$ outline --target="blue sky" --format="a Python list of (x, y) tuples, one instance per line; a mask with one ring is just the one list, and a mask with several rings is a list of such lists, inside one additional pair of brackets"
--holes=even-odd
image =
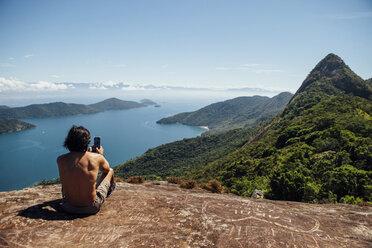
[(121, 82), (137, 85), (161, 85), (189, 87), (216, 88), (253, 87), (280, 91), (285, 90), (296, 91), (312, 67), (330, 52), (338, 55), (359, 75), (365, 79), (372, 77), (372, 1), (327, 0), (317, 1), (278, 1), (194, 0), (180, 1), (176, 0), (160, 1), (141, 0), (129, 1), (76, 1), (0, 0), (0, 83), (3, 87), (0, 91), (0, 103), (4, 101), (6, 91), (22, 91), (32, 82), (34, 86), (41, 82), (36, 90), (67, 90), (53, 84), (60, 82), (88, 83), (107, 82)]

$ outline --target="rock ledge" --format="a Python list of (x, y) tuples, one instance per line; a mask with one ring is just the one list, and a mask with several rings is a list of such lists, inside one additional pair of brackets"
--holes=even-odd
[(60, 185), (31, 187), (18, 191), (0, 192), (0, 246), (19, 247), (181, 247), (345, 247), (372, 247), (372, 208), (340, 204), (334, 205), (320, 205), (280, 201), (258, 200), (225, 194), (214, 194), (198, 190), (186, 190), (165, 182), (151, 182), (140, 185), (118, 183), (117, 189), (111, 197), (107, 199), (99, 213), (93, 216), (72, 216), (59, 211)]

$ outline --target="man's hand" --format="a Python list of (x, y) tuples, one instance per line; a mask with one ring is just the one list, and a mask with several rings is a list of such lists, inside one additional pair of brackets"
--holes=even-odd
[(92, 146), (88, 148), (88, 152), (94, 152), (99, 154), (103, 156), (104, 154), (104, 150), (102, 146), (98, 147), (100, 148), (94, 148), (96, 147)]
[(100, 147), (95, 149), (97, 153), (98, 153), (103, 156), (104, 154), (104, 150), (102, 146), (100, 146)]

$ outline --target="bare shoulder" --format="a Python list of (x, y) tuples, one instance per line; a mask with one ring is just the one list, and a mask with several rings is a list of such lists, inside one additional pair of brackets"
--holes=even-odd
[(57, 163), (59, 164), (63, 161), (65, 160), (69, 153), (65, 153), (67, 154), (63, 154), (57, 157)]
[(88, 160), (93, 161), (100, 162), (104, 161), (104, 157), (101, 155), (97, 153), (91, 152), (87, 152), (86, 155), (88, 159)]
[(90, 158), (94, 159), (98, 159), (102, 157), (103, 157), (103, 156), (97, 153), (93, 152), (86, 152), (86, 156), (88, 156)]

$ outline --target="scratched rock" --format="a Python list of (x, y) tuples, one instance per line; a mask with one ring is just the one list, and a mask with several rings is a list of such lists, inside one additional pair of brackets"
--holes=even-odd
[(187, 190), (165, 182), (137, 184), (118, 183), (117, 189), (111, 197), (107, 199), (99, 213), (92, 216), (82, 216), (68, 215), (60, 210), (60, 185), (42, 186), (27, 188), (18, 191), (0, 192), (0, 247), (164, 247), (372, 247), (372, 208), (340, 204), (327, 204), (321, 205), (247, 198), (226, 194), (214, 194), (199, 190)]

